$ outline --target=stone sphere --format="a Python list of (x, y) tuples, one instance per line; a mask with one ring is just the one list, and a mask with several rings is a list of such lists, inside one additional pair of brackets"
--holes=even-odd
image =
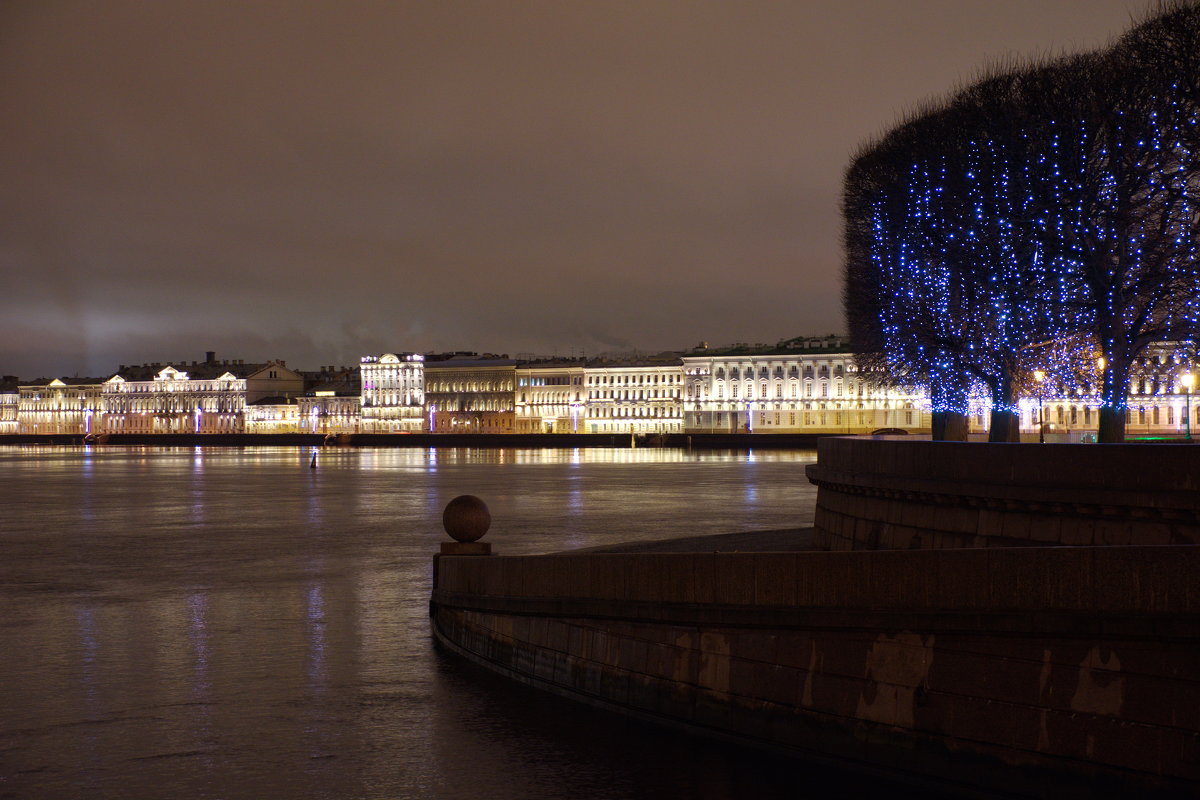
[(450, 500), (443, 513), (443, 526), (447, 533), (458, 542), (474, 542), (483, 537), (490, 527), (491, 517), (488, 507), (480, 498), (472, 495), (462, 495)]

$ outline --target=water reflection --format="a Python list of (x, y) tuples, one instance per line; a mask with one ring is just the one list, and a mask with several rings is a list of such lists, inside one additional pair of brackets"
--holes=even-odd
[(658, 797), (671, 793), (661, 776), (684, 781), (691, 797), (786, 796), (725, 749), (679, 745), (682, 739), (493, 682), (438, 656), (430, 645), (427, 615), (431, 555), (441, 540), (440, 511), (455, 494), (478, 494), (490, 504), (494, 520), (490, 541), (499, 552), (520, 554), (652, 538), (809, 525), (814, 491), (802, 475), (812, 453), (702, 453), (660, 449), (472, 450), (322, 448), (315, 472), (295, 449), (155, 449), (99, 447), (86, 452), (64, 448), (0, 448), (6, 523), (0, 533), (0, 709), (0, 772), (3, 791), (19, 797), (152, 796), (246, 798), (436, 797), (441, 798)]

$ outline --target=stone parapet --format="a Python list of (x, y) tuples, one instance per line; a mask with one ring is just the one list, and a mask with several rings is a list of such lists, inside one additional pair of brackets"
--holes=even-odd
[(1194, 544), (1200, 540), (1200, 447), (1141, 444), (1118, 445), (969, 443), (917, 440), (899, 437), (837, 437), (819, 441), (817, 463), (807, 467), (808, 479), (818, 487), (815, 542), (822, 549), (911, 549), (1046, 545)]
[(1200, 548), (1164, 547), (1047, 548), (841, 553), (594, 554), (482, 558), (441, 556), (431, 606), (435, 636), (443, 645), (483, 665), (528, 684), (639, 717), (810, 757), (846, 760), (960, 786), (1045, 796), (1080, 790), (1105, 794), (1194, 790), (1200, 780), (1200, 586)]

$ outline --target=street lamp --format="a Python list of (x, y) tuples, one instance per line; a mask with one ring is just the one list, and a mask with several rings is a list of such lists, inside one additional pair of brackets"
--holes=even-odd
[(1181, 376), (1180, 381), (1184, 388), (1185, 398), (1185, 440), (1191, 442), (1190, 417), (1190, 398), (1191, 388), (1196, 377), (1191, 373), (1186, 373)]
[(1044, 443), (1044, 430), (1043, 391), (1043, 384), (1045, 377), (1045, 372), (1038, 370), (1033, 373), (1035, 381), (1038, 386), (1038, 411), (1039, 433), (1039, 443)]

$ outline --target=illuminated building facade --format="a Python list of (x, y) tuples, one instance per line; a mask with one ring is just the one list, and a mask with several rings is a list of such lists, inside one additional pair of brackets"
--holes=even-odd
[(0, 383), (0, 435), (18, 433), (18, 414), (20, 393), (17, 379), (7, 375)]
[[(364, 356), (360, 361), (361, 394), (360, 398), (361, 430), (365, 433), (412, 433), (424, 430), (425, 357), (415, 353), (386, 353), (380, 356)], [(328, 403), (328, 410), (342, 410), (342, 404)], [(305, 405), (309, 415), (317, 404)]]
[(298, 432), (328, 435), (352, 434), (359, 432), (361, 425), (361, 367), (349, 368), (336, 368), (329, 366), (316, 373), (307, 374), (308, 387), (304, 395), (298, 398)]
[(585, 433), (584, 367), (578, 361), (569, 363), (525, 364), (515, 369), (515, 433)]
[(683, 432), (683, 371), (679, 360), (674, 359), (664, 363), (631, 363), (593, 364), (585, 369), (586, 407), (586, 426), (589, 433), (668, 434)]
[[(1132, 365), (1126, 413), (1126, 437), (1178, 437), (1200, 434), (1200, 415), (1195, 396), (1200, 377), (1190, 343), (1164, 343), (1153, 346)], [(1037, 437), (1040, 431), (1049, 442), (1090, 442), (1096, 439), (1099, 409), (1102, 403), (1098, 385), (1082, 382), (1072, 387), (1036, 384), (1039, 390), (1034, 395), (1021, 398), (1018, 405), (1022, 433), (1027, 438)], [(974, 402), (970, 419), (971, 430), (980, 434), (987, 432), (987, 403), (985, 399)]]
[[(0, 433), (86, 435), (113, 433), (302, 433), (336, 435), (364, 432), (669, 434), (674, 433), (780, 433), (863, 434), (886, 428), (928, 433), (931, 423), (925, 392), (889, 388), (860, 371), (843, 338), (825, 337), (761, 345), (695, 350), (682, 357), (631, 362), (515, 361), (505, 357), (467, 353), (423, 356), (414, 352), (364, 357), (357, 366), (298, 373), (279, 361), (257, 364), (216, 360), (211, 351), (203, 362), (122, 366), (109, 380), (64, 378), (22, 384), (10, 377), (0, 380)], [(1128, 437), (1200, 437), (1200, 405), (1194, 396), (1200, 377), (1191, 343), (1165, 343), (1154, 346), (1133, 365), (1126, 421)], [(1046, 381), (1016, 403), (1024, 440), (1095, 441), (1101, 402), (1097, 387), (1084, 381), (1066, 387)], [(970, 398), (968, 419), (971, 438), (986, 437), (989, 405), (987, 397)]]
[(710, 354), (686, 356), (682, 359), (686, 384), (684, 400), (684, 430), (689, 433), (831, 433), (856, 434), (891, 428), (913, 431), (929, 430), (931, 423), (927, 398), (920, 392), (884, 388), (860, 372), (845, 340), (832, 337), (818, 340), (791, 340), (776, 348), (739, 346)]
[(98, 432), (101, 407), (101, 382), (97, 379), (55, 378), (18, 387), (17, 434), (55, 434), (88, 435)]
[(513, 433), (516, 429), (515, 396), (517, 362), (506, 358), (457, 353), (449, 356), (428, 358), (425, 367), (425, 386), (426, 408), (430, 431), (438, 433)]
[(298, 433), (298, 398), (276, 397), (268, 397), (247, 404), (244, 411), (244, 432), (250, 434), (285, 433)]
[(246, 406), (269, 397), (293, 398), (303, 391), (303, 377), (280, 361), (248, 365), (241, 361), (217, 361), (211, 351), (205, 362), (174, 365), (154, 364), (122, 368), (102, 385), (102, 430), (108, 433), (246, 433)]

